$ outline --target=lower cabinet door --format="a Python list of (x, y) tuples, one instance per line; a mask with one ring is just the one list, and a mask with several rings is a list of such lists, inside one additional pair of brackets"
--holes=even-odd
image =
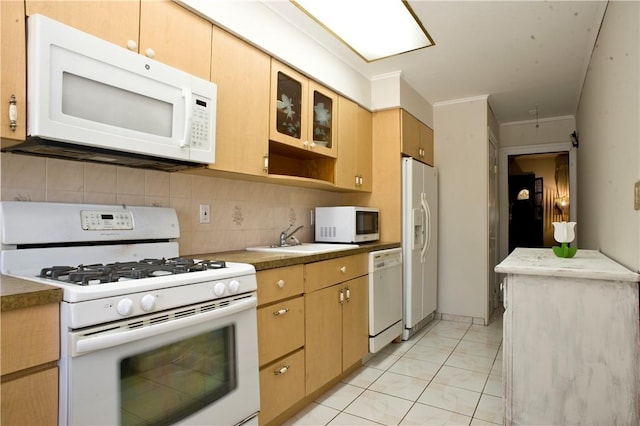
[(343, 307), (343, 335), (342, 366), (343, 370), (348, 368), (357, 362), (361, 361), (364, 356), (368, 351), (368, 340), (369, 336), (368, 321), (368, 275), (348, 281), (343, 284), (344, 290), (347, 295)]
[(56, 425), (58, 421), (58, 368), (55, 367), (2, 383), (2, 394), (0, 424), (5, 425)]
[[(305, 339), (306, 361), (306, 393), (309, 395), (339, 375), (342, 371), (342, 307), (344, 303), (344, 294), (341, 284), (333, 286), (305, 294)], [(343, 302), (341, 304), (341, 293)]]
[(260, 370), (260, 405), (259, 424), (264, 425), (300, 400), (305, 396), (305, 363), (304, 348), (284, 358), (266, 366)]

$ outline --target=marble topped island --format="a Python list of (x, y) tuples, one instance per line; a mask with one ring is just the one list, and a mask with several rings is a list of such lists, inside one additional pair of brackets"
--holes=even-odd
[(550, 249), (517, 248), (494, 270), (505, 275), (503, 285), (505, 310), (503, 328), (503, 352), (504, 424), (539, 425), (581, 424), (592, 425), (640, 425), (640, 325), (638, 285), (639, 275), (627, 269), (597, 251), (579, 250), (574, 258), (557, 258)]

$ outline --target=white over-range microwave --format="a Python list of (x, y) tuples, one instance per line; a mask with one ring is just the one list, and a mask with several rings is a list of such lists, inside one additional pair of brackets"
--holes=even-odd
[(40, 15), (31, 15), (27, 23), (27, 97), (27, 141), (10, 149), (27, 153), (166, 170), (175, 170), (215, 162), (216, 87), (214, 83), (204, 80)]
[(315, 242), (321, 242), (344, 243), (357, 243), (362, 242), (375, 241), (379, 239), (379, 208), (348, 206), (336, 206), (334, 207), (317, 207), (315, 210)]

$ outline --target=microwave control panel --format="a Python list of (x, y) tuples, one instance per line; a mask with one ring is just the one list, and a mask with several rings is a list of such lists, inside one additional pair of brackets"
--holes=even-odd
[(133, 230), (133, 219), (131, 211), (105, 211), (81, 210), (81, 221), (82, 229), (90, 231), (115, 230)]
[(195, 97), (193, 108), (193, 116), (191, 138), (191, 145), (198, 148), (208, 148), (211, 139), (209, 122), (210, 123), (211, 108), (210, 106), (211, 100), (204, 98)]

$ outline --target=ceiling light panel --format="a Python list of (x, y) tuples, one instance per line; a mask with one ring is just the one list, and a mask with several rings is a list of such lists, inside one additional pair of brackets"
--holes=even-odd
[(432, 39), (414, 14), (407, 2), (402, 0), (289, 0), (295, 5), (340, 40), (366, 61), (369, 62), (430, 46), (434, 44)]

